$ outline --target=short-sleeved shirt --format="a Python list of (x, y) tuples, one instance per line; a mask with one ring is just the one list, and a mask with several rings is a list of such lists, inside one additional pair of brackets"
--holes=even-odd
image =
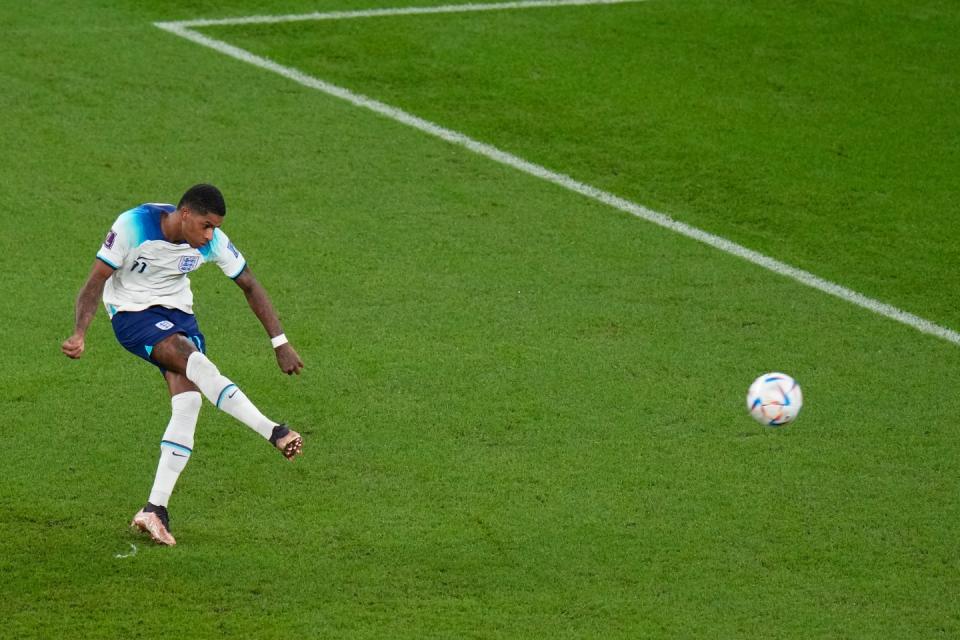
[(110, 318), (120, 311), (140, 311), (153, 306), (162, 306), (192, 314), (193, 297), (188, 274), (207, 262), (215, 262), (228, 277), (235, 279), (242, 273), (246, 265), (245, 259), (221, 229), (215, 229), (212, 240), (200, 248), (193, 248), (187, 243), (173, 243), (165, 239), (161, 229), (161, 217), (176, 211), (175, 205), (148, 203), (126, 211), (117, 218), (96, 255), (102, 261), (115, 270), (105, 283), (103, 301)]

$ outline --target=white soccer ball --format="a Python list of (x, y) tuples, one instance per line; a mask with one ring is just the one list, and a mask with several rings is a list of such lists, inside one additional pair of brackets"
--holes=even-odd
[(748, 411), (753, 418), (764, 425), (778, 427), (791, 422), (796, 419), (803, 404), (803, 398), (800, 386), (791, 376), (778, 372), (773, 372), (762, 375), (755, 380), (750, 387), (746, 398)]

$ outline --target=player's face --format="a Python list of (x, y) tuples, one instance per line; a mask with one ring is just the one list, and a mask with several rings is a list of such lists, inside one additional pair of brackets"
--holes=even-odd
[(183, 227), (182, 229), (184, 238), (192, 247), (197, 248), (203, 246), (212, 240), (215, 229), (222, 225), (223, 217), (212, 213), (202, 214), (195, 213), (187, 209), (183, 218)]

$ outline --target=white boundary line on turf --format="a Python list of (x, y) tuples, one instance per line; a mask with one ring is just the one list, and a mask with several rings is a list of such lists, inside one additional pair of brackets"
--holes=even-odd
[(341, 12), (278, 16), (257, 16), (220, 20), (201, 20), (153, 23), (159, 28), (238, 60), (272, 72), (304, 86), (327, 94), (409, 126), (529, 175), (539, 178), (750, 262), (776, 273), (900, 323), (960, 346), (960, 333), (802, 270), (716, 235), (706, 232), (630, 201), (525, 160), (460, 133), (440, 126), (399, 109), (327, 82), (225, 42), (202, 34), (189, 28), (204, 26), (254, 24), (394, 15), (513, 9), (636, 2), (645, 0), (536, 0), (514, 3), (453, 5), (437, 7), (414, 7), (356, 12)]
[(158, 27), (176, 26), (190, 28), (214, 26), (229, 26), (255, 24), (269, 24), (302, 21), (333, 20), (391, 16), (434, 14), (523, 9), (566, 6), (605, 5), (643, 2), (647, 0), (527, 0), (523, 1), (496, 3), (409, 7), (348, 11), (323, 12), (269, 16), (253, 16), (218, 19), (201, 19), (175, 22), (155, 23)]

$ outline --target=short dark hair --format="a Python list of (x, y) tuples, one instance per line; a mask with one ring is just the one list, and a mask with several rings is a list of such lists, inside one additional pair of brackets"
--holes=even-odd
[(218, 188), (209, 184), (197, 184), (188, 189), (184, 194), (178, 204), (178, 208), (186, 207), (197, 213), (203, 214), (212, 213), (221, 216), (226, 216), (226, 205), (222, 194)]

